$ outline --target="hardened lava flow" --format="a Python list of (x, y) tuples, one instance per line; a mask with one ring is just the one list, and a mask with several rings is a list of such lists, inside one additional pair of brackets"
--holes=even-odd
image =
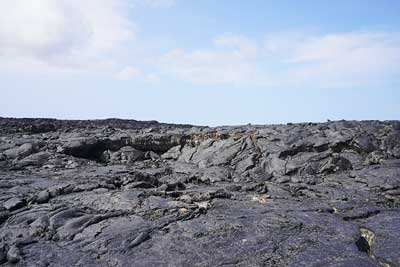
[(49, 119), (22, 119), (0, 118), (0, 266), (212, 266), (367, 266), (400, 266), (400, 121), (344, 121), (279, 125), (256, 125), (216, 127), (164, 124), (156, 122), (112, 119), (87, 121), (68, 121)]

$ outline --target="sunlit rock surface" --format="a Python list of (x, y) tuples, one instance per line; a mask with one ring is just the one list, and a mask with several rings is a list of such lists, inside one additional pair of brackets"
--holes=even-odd
[(253, 125), (215, 128), (113, 119), (92, 121), (63, 121), (47, 119), (14, 119), (0, 118), (0, 265), (9, 266), (289, 266), (400, 266), (400, 123), (396, 121), (347, 121), (260, 126)]

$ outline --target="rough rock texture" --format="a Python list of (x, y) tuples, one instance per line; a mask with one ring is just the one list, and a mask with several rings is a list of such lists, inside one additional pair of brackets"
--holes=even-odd
[(348, 121), (262, 126), (219, 127), (215, 128), (162, 124), (153, 121), (143, 122), (130, 120), (64, 121), (45, 119), (14, 119), (0, 118), (0, 265), (9, 266), (289, 266), (400, 266), (400, 123), (396, 121)]

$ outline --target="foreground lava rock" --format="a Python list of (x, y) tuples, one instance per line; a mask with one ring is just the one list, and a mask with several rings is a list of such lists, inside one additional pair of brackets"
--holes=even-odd
[(0, 118), (0, 265), (11, 266), (387, 266), (400, 266), (400, 123), (395, 121), (348, 121), (262, 126), (219, 127), (215, 128), (162, 124), (152, 121), (143, 122), (130, 120), (64, 121), (45, 119), (16, 119)]

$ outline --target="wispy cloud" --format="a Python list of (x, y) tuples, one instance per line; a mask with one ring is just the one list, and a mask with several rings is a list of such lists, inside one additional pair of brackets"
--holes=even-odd
[(229, 36), (222, 36), (213, 40), (213, 48), (206, 50), (195, 50), (191, 52), (187, 52), (181, 49), (175, 49), (162, 56), (158, 63), (162, 72), (176, 78), (200, 84), (224, 84), (243, 85), (254, 79), (257, 75), (255, 65), (258, 53), (258, 47), (253, 41), (243, 36), (237, 36), (231, 35)]
[(173, 6), (176, 2), (176, 0), (130, 0), (130, 2), (131, 6), (135, 7), (140, 5), (149, 7), (154, 8), (165, 8)]
[(131, 80), (140, 77), (141, 73), (141, 71), (140, 70), (136, 68), (131, 66), (127, 66), (120, 71), (115, 74), (114, 78), (118, 80)]
[(357, 86), (374, 85), (395, 80), (399, 81), (400, 69), (400, 34), (395, 32), (390, 33), (386, 32), (355, 32), (353, 33), (330, 34), (319, 36), (311, 36), (306, 38), (297, 45), (293, 46), (287, 63), (292, 68), (288, 68), (288, 74), (301, 83), (314, 82), (326, 86), (338, 87), (345, 86)]
[(400, 73), (400, 34), (396, 32), (355, 32), (326, 34), (292, 33), (269, 34), (263, 41), (251, 40), (241, 35), (222, 36), (215, 39), (212, 48), (187, 51), (180, 49), (175, 49), (165, 54), (160, 61), (161, 70), (176, 79), (199, 84), (215, 84), (235, 86), (286, 87), (301, 87), (305, 86), (330, 87), (337, 87), (360, 86), (390, 82), (394, 80), (399, 81)]
[(126, 66), (119, 71), (114, 74), (114, 78), (115, 80), (124, 81), (131, 81), (133, 80), (149, 84), (158, 84), (162, 81), (159, 75), (155, 73), (147, 73), (138, 68), (131, 66)]

